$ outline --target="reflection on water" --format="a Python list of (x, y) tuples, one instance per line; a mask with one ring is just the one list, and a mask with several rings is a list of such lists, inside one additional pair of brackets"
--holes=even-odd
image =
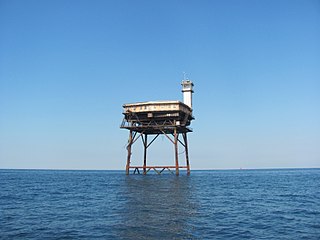
[(171, 238), (195, 238), (193, 235), (194, 229), (190, 223), (196, 212), (196, 204), (193, 203), (195, 199), (194, 192), (192, 189), (191, 180), (188, 176), (182, 176), (178, 177), (169, 175), (155, 176), (156, 175), (138, 176), (130, 175), (125, 180), (126, 201), (123, 202), (123, 211), (121, 224), (122, 231), (120, 231), (122, 238), (135, 239), (157, 239), (160, 237)]

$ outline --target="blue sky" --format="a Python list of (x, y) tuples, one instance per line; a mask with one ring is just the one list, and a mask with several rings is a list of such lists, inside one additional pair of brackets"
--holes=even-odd
[[(320, 1), (305, 0), (227, 1), (166, 0), (156, 1), (137, 0), (97, 1), (0, 0), (0, 168), (98, 169), (125, 169), (127, 131), (119, 129), (122, 118), (122, 104), (139, 101), (162, 100), (182, 100), (180, 84), (184, 71), (195, 84), (193, 133), (189, 134), (191, 162), (192, 169), (320, 167)], [(161, 137), (150, 149), (150, 162), (159, 164), (173, 162), (173, 146)], [(133, 158), (138, 163), (142, 157), (140, 144), (135, 146)]]

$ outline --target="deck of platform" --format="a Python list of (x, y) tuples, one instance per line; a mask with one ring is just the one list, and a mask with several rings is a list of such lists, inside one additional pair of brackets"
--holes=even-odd
[(176, 130), (179, 134), (180, 133), (192, 132), (192, 129), (188, 127), (194, 118), (192, 115), (192, 110), (190, 107), (179, 101), (156, 101), (152, 102), (143, 102), (127, 104), (123, 104), (124, 112), (123, 110), (124, 118), (121, 127), (127, 129), (148, 134), (155, 134), (172, 133)]

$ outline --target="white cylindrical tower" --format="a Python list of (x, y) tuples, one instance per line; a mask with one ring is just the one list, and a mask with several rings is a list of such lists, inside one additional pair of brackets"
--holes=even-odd
[(182, 85), (183, 99), (184, 104), (188, 105), (192, 110), (192, 93), (194, 92), (193, 89), (194, 83), (193, 85), (192, 81), (188, 80), (183, 80), (181, 84)]

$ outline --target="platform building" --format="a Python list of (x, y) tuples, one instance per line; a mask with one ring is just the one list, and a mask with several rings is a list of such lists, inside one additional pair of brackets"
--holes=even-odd
[[(123, 113), (124, 117), (121, 126), (121, 128), (129, 130), (129, 136), (127, 148), (127, 153), (126, 174), (129, 174), (132, 168), (133, 173), (138, 173), (142, 170), (144, 175), (151, 170), (161, 174), (165, 169), (179, 176), (179, 169), (183, 168), (187, 170), (187, 174), (190, 174), (190, 169), (188, 147), (187, 133), (192, 132), (192, 130), (189, 126), (194, 118), (192, 112), (192, 103), (193, 83), (189, 80), (184, 80), (181, 82), (184, 102), (176, 101), (154, 101), (131, 103), (123, 105)], [(159, 135), (164, 135), (173, 143), (175, 154), (174, 165), (170, 166), (161, 166), (163, 165), (151, 166), (147, 166), (147, 148), (157, 139)], [(143, 165), (139, 166), (130, 166), (131, 160), (132, 146), (140, 137), (144, 148)], [(184, 151), (186, 164), (180, 166), (179, 162), (178, 145), (180, 144), (184, 147)], [(147, 140), (151, 137), (151, 141)]]

